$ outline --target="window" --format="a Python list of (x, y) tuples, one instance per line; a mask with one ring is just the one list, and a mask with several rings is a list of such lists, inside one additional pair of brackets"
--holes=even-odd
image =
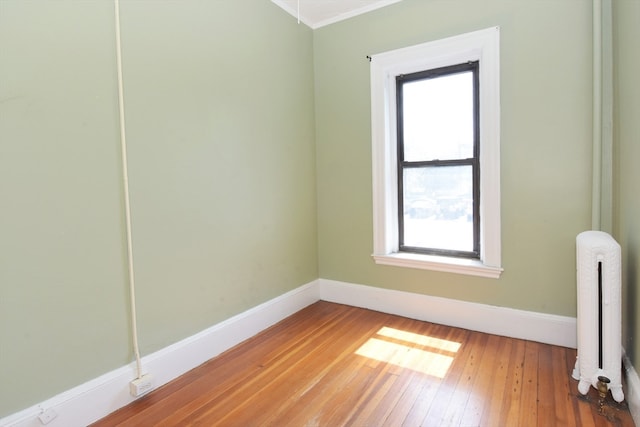
[(398, 201), (399, 251), (473, 258), (479, 258), (479, 216), (478, 103), (478, 61), (396, 76)]
[(475, 32), (376, 55), (371, 58), (371, 86), (373, 151), (374, 257), (375, 263), (452, 272), (497, 278), (501, 272), (500, 234), (499, 67), (499, 28), (491, 28)]

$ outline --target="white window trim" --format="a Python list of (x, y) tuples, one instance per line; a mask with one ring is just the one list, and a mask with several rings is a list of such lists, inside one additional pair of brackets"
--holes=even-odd
[[(371, 81), (373, 190), (374, 260), (378, 264), (451, 272), (485, 277), (498, 278), (503, 270), (501, 266), (500, 201), (500, 85), (499, 26), (371, 56)], [(481, 254), (478, 260), (398, 252), (397, 175), (395, 81), (396, 76), (475, 60), (479, 60), (480, 98), (480, 233)]]

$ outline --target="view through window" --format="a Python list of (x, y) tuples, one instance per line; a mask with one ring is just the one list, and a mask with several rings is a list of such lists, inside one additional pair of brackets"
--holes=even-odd
[(479, 254), (479, 222), (478, 113), (478, 61), (452, 66), (397, 76), (398, 152), (399, 220), (400, 251), (441, 254), (477, 258)]

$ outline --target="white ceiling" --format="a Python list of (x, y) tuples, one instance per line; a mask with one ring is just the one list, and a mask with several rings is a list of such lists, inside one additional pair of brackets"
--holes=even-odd
[(402, 0), (270, 0), (274, 3), (289, 13), (301, 22), (314, 29), (386, 6)]

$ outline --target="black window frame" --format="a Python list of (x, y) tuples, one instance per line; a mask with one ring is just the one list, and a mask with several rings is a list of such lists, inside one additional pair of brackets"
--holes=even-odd
[[(475, 259), (480, 259), (480, 146), (479, 61), (470, 61), (464, 63), (396, 76), (397, 153), (398, 195), (398, 227), (399, 251), (404, 252)], [(472, 72), (473, 89), (473, 157), (461, 159), (409, 161), (404, 161), (403, 102), (403, 85), (407, 83), (461, 73)], [(404, 245), (404, 199), (403, 184), (404, 170), (411, 168), (433, 168), (450, 167), (471, 165), (472, 169), (473, 251), (464, 251), (435, 248), (418, 247)]]

